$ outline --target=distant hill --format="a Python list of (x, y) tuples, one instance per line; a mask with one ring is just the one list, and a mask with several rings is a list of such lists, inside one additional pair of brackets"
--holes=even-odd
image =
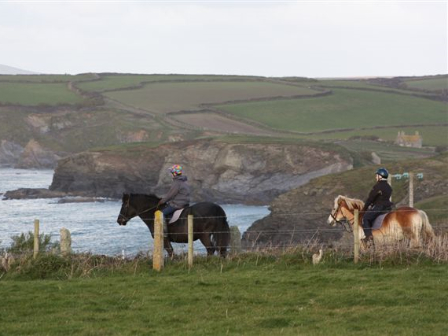
[(0, 75), (27, 75), (38, 74), (35, 72), (33, 72), (17, 68), (5, 65), (0, 64)]

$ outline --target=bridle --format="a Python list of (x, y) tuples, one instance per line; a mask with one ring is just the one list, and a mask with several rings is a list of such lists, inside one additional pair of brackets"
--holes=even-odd
[(129, 209), (129, 204), (131, 196), (129, 194), (129, 197), (127, 201), (126, 200), (125, 211), (125, 215), (124, 215), (120, 212), (119, 216), (117, 217), (121, 218), (122, 217), (127, 222), (133, 218), (134, 217), (139, 216), (144, 213), (148, 212), (154, 209), (158, 208), (158, 205), (157, 205), (145, 210), (138, 213), (134, 216), (130, 218), (127, 217), (127, 213)]
[(343, 221), (336, 219), (335, 214), (339, 211), (340, 205), (338, 202), (338, 207), (333, 211), (330, 214), (330, 215), (336, 223), (337, 224), (341, 225), (347, 232), (353, 232), (353, 230), (352, 228), (354, 224), (354, 216), (353, 219), (351, 221), (344, 217), (345, 218)]

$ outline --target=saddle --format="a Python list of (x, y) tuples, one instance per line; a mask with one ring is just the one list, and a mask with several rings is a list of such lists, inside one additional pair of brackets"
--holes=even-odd
[(390, 212), (387, 213), (383, 214), (382, 214), (375, 219), (373, 223), (372, 228), (374, 230), (379, 230), (381, 227), (383, 223), (384, 219)]
[(181, 214), (184, 209), (185, 208), (182, 208), (177, 210), (173, 213), (171, 218), (169, 218), (169, 222), (167, 223), (171, 224), (177, 221), (179, 218)]

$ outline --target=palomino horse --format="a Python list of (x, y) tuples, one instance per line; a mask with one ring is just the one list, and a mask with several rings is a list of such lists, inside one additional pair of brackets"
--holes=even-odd
[[(193, 240), (199, 239), (206, 248), (208, 255), (213, 255), (216, 249), (222, 257), (226, 256), (228, 246), (230, 239), (230, 231), (225, 212), (219, 205), (208, 202), (201, 202), (185, 208), (182, 212), (179, 219), (173, 223), (167, 225), (168, 229), (167, 237), (164, 238), (164, 246), (171, 258), (173, 255), (173, 250), (171, 242), (184, 243), (188, 243), (188, 223), (187, 218), (190, 214), (194, 216), (193, 232)], [(122, 206), (117, 221), (119, 225), (126, 225), (129, 220), (138, 216), (146, 223), (154, 239), (154, 219), (160, 198), (154, 195), (134, 194), (124, 194), (122, 200)]]
[[(392, 211), (385, 216), (380, 228), (372, 230), (375, 244), (386, 244), (399, 241), (405, 238), (410, 240), (410, 247), (417, 247), (421, 246), (421, 238), (425, 243), (435, 237), (434, 232), (432, 227), (425, 212), (411, 207), (401, 207)], [(357, 199), (353, 199), (339, 195), (334, 201), (334, 207), (327, 221), (330, 225), (335, 226), (345, 219), (353, 227), (355, 220), (354, 210), (359, 210), (358, 226), (360, 226), (359, 233), (359, 240), (366, 238), (362, 227), (362, 222), (364, 202)]]

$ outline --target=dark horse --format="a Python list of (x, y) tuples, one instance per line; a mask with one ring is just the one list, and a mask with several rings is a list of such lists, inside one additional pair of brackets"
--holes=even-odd
[[(208, 255), (213, 255), (216, 249), (222, 257), (226, 256), (230, 238), (230, 231), (225, 212), (219, 205), (208, 202), (201, 202), (185, 208), (176, 222), (167, 225), (168, 229), (168, 235), (164, 239), (164, 246), (171, 258), (173, 255), (173, 250), (171, 242), (180, 243), (188, 243), (188, 222), (187, 218), (190, 214), (194, 216), (193, 229), (193, 240), (199, 239), (206, 248)], [(138, 216), (146, 223), (154, 239), (154, 221), (155, 213), (158, 209), (157, 205), (160, 200), (156, 195), (133, 194), (124, 194), (122, 200), (122, 206), (117, 221), (119, 225), (126, 225), (129, 220)]]

